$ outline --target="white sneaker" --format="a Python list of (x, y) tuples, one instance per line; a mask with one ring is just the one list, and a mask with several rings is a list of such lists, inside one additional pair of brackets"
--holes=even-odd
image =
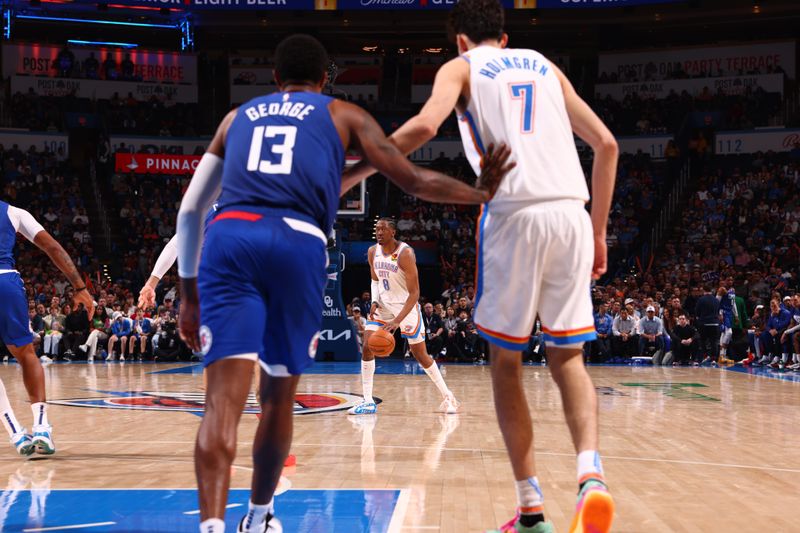
[(54, 362), (52, 361), (54, 360), (46, 355), (42, 355), (41, 357), (40, 355), (40, 361), (42, 364), (46, 364)]
[(461, 404), (455, 397), (451, 392), (442, 402), (439, 407), (438, 411), (447, 414), (456, 414), (460, 408)]
[(114, 361), (115, 356), (114, 355), (112, 352), (109, 352), (105, 360), (106, 362), (110, 362)]
[(375, 402), (370, 402), (362, 401), (361, 403), (349, 409), (348, 412), (349, 415), (369, 415), (376, 414), (377, 410), (377, 406)]
[(24, 428), (19, 432), (14, 434), (11, 438), (11, 442), (20, 456), (26, 457), (32, 455), (36, 449), (30, 434), (28, 434)]
[(33, 434), (32, 441), (37, 453), (44, 455), (53, 455), (56, 450), (51, 434), (52, 430), (52, 425), (33, 425)]
[(125, 362), (125, 357), (124, 355), (120, 355), (119, 361), (121, 362)]
[(283, 528), (281, 523), (273, 514), (268, 514), (265, 520), (260, 524), (252, 524), (250, 528), (245, 528), (245, 521), (247, 518), (247, 514), (242, 518), (237, 528), (237, 533), (283, 533)]

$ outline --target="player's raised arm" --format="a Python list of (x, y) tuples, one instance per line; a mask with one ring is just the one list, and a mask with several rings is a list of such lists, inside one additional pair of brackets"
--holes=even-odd
[[(389, 141), (395, 145), (402, 154), (407, 155), (421, 147), (435, 137), (441, 125), (454, 110), (463, 91), (468, 88), (469, 78), (469, 63), (463, 58), (459, 57), (452, 60), (441, 67), (437, 73), (431, 95), (419, 113), (410, 119), (389, 137)], [(349, 189), (376, 172), (376, 168), (367, 161), (363, 160), (344, 172), (341, 194), (345, 194)]]
[(236, 110), (229, 112), (220, 124), (207, 150), (196, 169), (191, 182), (182, 200), (177, 219), (177, 234), (181, 236), (178, 243), (178, 266), (181, 290), (180, 335), (191, 349), (197, 351), (201, 348), (198, 335), (199, 325), (199, 300), (197, 286), (197, 280), (203, 237), (203, 218), (219, 194), (221, 188), (225, 140), (227, 130), (236, 114)]
[(155, 307), (155, 289), (160, 281), (166, 273), (170, 269), (177, 259), (177, 234), (170, 239), (170, 240), (165, 246), (157, 259), (152, 272), (149, 278), (139, 293), (138, 307), (143, 308)]
[(94, 308), (94, 301), (73, 261), (64, 249), (42, 226), (28, 211), (9, 205), (9, 216), (16, 219), (18, 232), (49, 256), (52, 262), (65, 276), (76, 291), (74, 295), (75, 304), (82, 303), (89, 313), (89, 317), (93, 316)]
[(594, 158), (592, 172), (592, 195), (591, 216), (594, 230), (595, 252), (595, 259), (592, 275), (597, 280), (607, 269), (607, 255), (606, 234), (608, 218), (616, 177), (618, 157), (618, 145), (613, 135), (602, 121), (576, 92), (570, 82), (560, 70), (553, 66), (562, 86), (565, 102), (571, 125), (575, 134), (590, 145), (594, 152)]
[(516, 164), (507, 162), (510, 154), (508, 147), (504, 145), (495, 150), (493, 146), (489, 146), (484, 157), (481, 175), (475, 188), (443, 174), (414, 165), (387, 139), (377, 122), (366, 112), (351, 104), (338, 101), (331, 104), (331, 111), (338, 123), (346, 128), (350, 142), (360, 150), (365, 159), (406, 193), (431, 202), (465, 204), (479, 204), (488, 202), (494, 195), (502, 179)]

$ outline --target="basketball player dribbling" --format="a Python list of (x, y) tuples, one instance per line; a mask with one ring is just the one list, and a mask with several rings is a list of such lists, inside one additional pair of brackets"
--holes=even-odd
[(373, 332), (381, 328), (393, 334), (400, 327), (402, 337), (407, 340), (411, 352), (443, 396), (439, 411), (449, 414), (457, 413), (460, 404), (447, 386), (436, 363), (427, 352), (420, 308), (418, 303), (420, 290), (415, 254), (409, 245), (395, 239), (396, 226), (393, 220), (384, 218), (379, 220), (375, 228), (377, 243), (369, 249), (368, 254), (372, 280), (371, 285), (372, 304), (367, 323), (362, 350), (362, 386), (363, 402), (351, 408), (348, 413), (352, 415), (376, 414), (377, 407), (372, 396), (375, 367), (374, 357), (369, 348), (369, 340)]
[[(275, 52), (275, 79), (280, 92), (253, 99), (225, 116), (197, 168), (178, 213), (178, 262), (181, 285), (180, 333), (191, 349), (203, 352), (208, 376), (205, 410), (196, 441), (195, 462), (200, 504), (201, 533), (224, 533), (224, 517), (236, 444), (237, 428), (249, 390), (254, 361), (261, 366), (261, 417), (252, 448), (254, 467), (250, 503), (237, 531), (281, 533), (272, 500), (292, 440), (294, 397), (300, 375), (313, 362), (320, 333), (327, 258), (327, 236), (332, 228), (341, 192), (353, 183), (342, 178), (346, 150), (352, 147), (403, 190), (424, 200), (450, 203), (477, 204), (489, 201), (512, 164), (507, 164), (509, 152), (505, 145), (486, 154), (478, 188), (412, 164), (389, 142), (377, 122), (361, 108), (320, 94), (326, 82), (327, 53), (313, 37), (296, 35), (283, 40)], [(219, 197), (219, 210), (203, 236), (203, 218), (215, 198)]]
[[(406, 154), (425, 144), (455, 108), (469, 161), (476, 170), (486, 143), (508, 143), (518, 164), (501, 185), (494, 199), (483, 207), (478, 230), (475, 322), (480, 334), (491, 343), (491, 366), (496, 411), (516, 481), (519, 513), (499, 531), (547, 533), (554, 529), (544, 518), (543, 498), (534, 463), (532, 422), (522, 385), (521, 351), (526, 347), (537, 313), (541, 320), (551, 374), (560, 390), (566, 418), (577, 454), (578, 501), (570, 532), (609, 532), (615, 507), (606, 486), (598, 448), (598, 420), (596, 392), (582, 361), (582, 343), (595, 339), (590, 291), (591, 277), (598, 278), (606, 271), (606, 227), (615, 179), (618, 151), (616, 140), (555, 65), (533, 49), (506, 49), (507, 35), (503, 32), (504, 12), (498, 0), (462, 0), (450, 11), (448, 25), (461, 55), (442, 66), (436, 76), (431, 96), (420, 112), (391, 136), (392, 142)], [(573, 131), (594, 149), (591, 219), (583, 206), (590, 198), (574, 142)], [(364, 163), (351, 170), (352, 180), (370, 174)]]

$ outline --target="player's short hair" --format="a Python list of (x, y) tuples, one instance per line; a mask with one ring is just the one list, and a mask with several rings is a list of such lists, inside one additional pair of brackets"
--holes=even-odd
[(447, 28), (450, 38), (454, 41), (457, 34), (464, 34), (474, 43), (478, 44), (489, 39), (501, 39), (503, 35), (504, 17), (504, 9), (498, 0), (460, 0), (452, 9), (448, 15)]
[(275, 69), (282, 83), (295, 82), (310, 82), (317, 84), (323, 80), (327, 69), (328, 61), (328, 55), (322, 44), (314, 37), (304, 34), (295, 34), (284, 39), (277, 47), (275, 53)]
[(392, 229), (396, 231), (397, 229), (397, 224), (395, 220), (395, 219), (388, 217), (383, 217), (378, 220), (378, 222), (385, 222)]

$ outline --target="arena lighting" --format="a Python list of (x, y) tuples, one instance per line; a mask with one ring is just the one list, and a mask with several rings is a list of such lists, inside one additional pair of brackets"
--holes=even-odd
[(60, 17), (56, 17), (32, 15), (17, 15), (16, 19), (37, 20), (55, 22), (82, 23), (91, 24), (114, 25), (123, 26), (152, 28), (173, 29), (177, 29), (177, 26), (164, 24), (142, 23), (92, 19), (83, 19)]
[(139, 46), (138, 44), (132, 43), (115, 42), (101, 41), (88, 41), (84, 40), (68, 39), (67, 43), (76, 45), (95, 46), (107, 46), (121, 48), (135, 48)]

